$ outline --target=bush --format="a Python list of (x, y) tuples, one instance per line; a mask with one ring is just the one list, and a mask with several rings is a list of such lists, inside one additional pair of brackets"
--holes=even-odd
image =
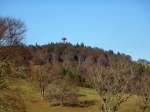
[(19, 96), (16, 92), (7, 90), (8, 91), (1, 91), (0, 96), (0, 112), (26, 112), (25, 105), (23, 100), (20, 95)]
[(67, 106), (72, 106), (77, 104), (78, 102), (78, 95), (79, 97), (78, 92), (78, 88), (67, 81), (65, 80), (59, 80), (59, 81), (58, 83), (54, 83), (49, 86), (49, 91), (48, 98), (50, 102), (56, 103), (60, 105)]
[(75, 82), (79, 85), (77, 86), (82, 86), (86, 84), (86, 79), (80, 74), (68, 68), (62, 68), (62, 71), (60, 73), (62, 77), (68, 76), (69, 77)]

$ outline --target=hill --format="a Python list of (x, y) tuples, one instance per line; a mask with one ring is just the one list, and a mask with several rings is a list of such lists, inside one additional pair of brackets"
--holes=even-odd
[[(66, 112), (87, 111), (92, 112), (99, 111), (98, 107), (104, 103), (105, 105), (110, 107), (113, 106), (114, 111), (124, 112), (128, 111), (133, 112), (149, 111), (149, 88), (148, 84), (150, 83), (150, 68), (149, 63), (141, 61), (133, 61), (131, 56), (127, 55), (123, 53), (114, 53), (112, 50), (108, 51), (98, 48), (93, 48), (89, 46), (85, 46), (82, 42), (82, 44), (73, 45), (70, 43), (51, 43), (47, 45), (35, 45), (25, 46), (21, 45), (11, 46), (0, 46), (0, 51), (0, 112), (49, 112), (47, 111), (56, 112)], [(106, 93), (104, 99), (101, 93), (101, 91)], [(126, 101), (121, 101), (129, 95), (130, 96)], [(112, 101), (108, 100), (106, 103), (107, 98), (113, 99)], [(117, 105), (116, 99), (121, 102)], [(124, 91), (121, 87), (125, 87)], [(134, 105), (131, 107), (128, 105)], [(120, 93), (122, 95), (120, 98)], [(100, 100), (102, 98), (103, 102)]]

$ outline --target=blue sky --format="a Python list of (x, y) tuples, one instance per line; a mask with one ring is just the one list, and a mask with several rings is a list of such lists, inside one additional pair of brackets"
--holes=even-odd
[(27, 27), (27, 31), (25, 43), (30, 44), (35, 44), (36, 42), (39, 44), (46, 44), (50, 42), (56, 42), (60, 41), (63, 36), (66, 36), (70, 42), (74, 44), (78, 42), (83, 42), (88, 45), (95, 47), (99, 47), (107, 50), (111, 49), (112, 50), (122, 52), (131, 55), (133, 59), (144, 58), (150, 60), (150, 0), (0, 0), (0, 16), (12, 16), (20, 19), (24, 21)]

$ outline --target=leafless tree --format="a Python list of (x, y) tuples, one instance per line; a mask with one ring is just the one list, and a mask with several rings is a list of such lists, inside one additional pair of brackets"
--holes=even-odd
[[(143, 93), (142, 97), (143, 103), (142, 108), (142, 112), (147, 112), (145, 111), (150, 110), (150, 85), (149, 87), (150, 81), (150, 76), (146, 76), (148, 77), (144, 77), (142, 78), (143, 86), (142, 88), (141, 86), (141, 92)], [(149, 81), (148, 82), (148, 80), (149, 80)]]
[(48, 85), (48, 65), (37, 65), (35, 68), (36, 77), (37, 77), (38, 84), (40, 91), (40, 92), (42, 96), (42, 99), (45, 95), (45, 92)]
[(150, 85), (149, 87), (150, 82), (150, 78), (149, 74), (141, 74), (140, 76), (138, 75), (133, 75), (129, 85), (130, 89), (129, 87), (131, 93), (136, 95), (139, 96), (139, 97), (142, 101), (140, 106), (142, 111), (142, 112), (146, 112), (149, 111), (150, 107)]
[(0, 18), (0, 46), (2, 44), (4, 40), (3, 36), (5, 31), (6, 31), (7, 27), (6, 28), (5, 22), (3, 18)]
[(74, 83), (73, 85), (73, 83), (70, 79), (69, 77), (65, 77), (64, 79), (58, 79), (54, 81), (52, 81), (54, 82), (50, 84), (49, 89), (49, 93), (48, 97), (51, 102), (54, 101), (55, 101), (60, 104), (64, 106), (67, 105), (65, 106), (69, 106), (74, 105), (78, 103), (78, 89)]
[(11, 46), (14, 45), (21, 44), (22, 40), (24, 39), (24, 35), (26, 31), (26, 28), (24, 24), (21, 20), (10, 17), (0, 17), (0, 45), (7, 45)]
[(91, 78), (93, 79), (93, 82), (96, 89), (99, 95), (101, 100), (101, 104), (99, 110), (100, 108), (100, 112), (117, 112), (120, 106), (123, 102), (126, 102), (131, 95), (129, 94), (124, 94), (126, 90), (128, 82), (126, 79), (126, 77), (123, 72), (125, 72), (120, 70), (118, 71), (117, 71), (110, 67), (106, 67), (99, 65), (98, 65), (95, 70), (94, 73)]

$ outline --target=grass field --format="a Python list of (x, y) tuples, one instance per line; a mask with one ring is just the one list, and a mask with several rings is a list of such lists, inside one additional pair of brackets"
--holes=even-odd
[[(25, 80), (21, 79), (8, 79), (9, 81), (8, 80), (11, 89), (19, 91), (21, 94), (25, 102), (27, 110), (27, 112), (95, 112), (97, 111), (97, 107), (96, 105), (92, 105), (88, 107), (70, 107), (58, 106), (54, 106), (50, 105), (48, 101), (44, 100), (42, 100), (38, 90), (29, 82)], [(97, 95), (95, 90), (94, 89), (79, 87), (79, 94), (81, 95), (79, 99), (81, 101), (92, 101), (97, 102), (98, 100), (98, 95)]]
[[(94, 105), (87, 107), (72, 107), (56, 106), (51, 106), (48, 102), (48, 101), (43, 100), (39, 100), (35, 102), (28, 102), (28, 112), (97, 112), (97, 107), (98, 106)], [(86, 88), (80, 88), (80, 92), (81, 96), (79, 99), (81, 101), (93, 101), (97, 102), (98, 96), (96, 93), (97, 92), (92, 89)]]
[[(93, 101), (96, 103), (93, 105), (91, 105), (87, 107), (70, 107), (58, 106), (54, 106), (50, 105), (50, 103), (46, 100), (41, 99), (41, 97), (38, 90), (34, 85), (33, 87), (33, 83), (27, 81), (22, 79), (8, 79), (8, 80), (10, 87), (11, 90), (17, 90), (21, 95), (24, 100), (24, 102), (26, 106), (27, 112), (98, 112), (98, 101), (99, 97), (94, 89), (89, 88), (79, 87), (79, 95), (80, 93), (79, 101)], [(137, 96), (133, 96), (126, 102), (120, 106), (119, 112), (140, 112), (140, 106), (139, 108), (140, 101), (138, 97)]]

